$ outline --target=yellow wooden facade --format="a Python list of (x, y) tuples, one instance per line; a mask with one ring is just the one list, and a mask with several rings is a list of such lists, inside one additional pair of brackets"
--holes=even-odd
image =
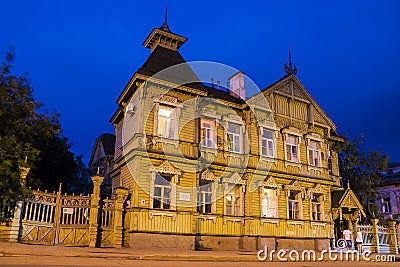
[[(333, 226), (331, 207), (331, 191), (341, 189), (337, 155), (329, 149), (329, 145), (341, 139), (336, 132), (336, 127), (299, 81), (295, 75), (288, 75), (246, 101), (231, 101), (227, 98), (219, 98), (219, 104), (213, 103), (197, 109), (201, 97), (209, 97), (211, 93), (189, 85), (178, 85), (166, 80), (152, 79), (144, 73), (136, 72), (117, 100), (118, 108), (111, 120), (116, 130), (116, 146), (114, 168), (111, 174), (114, 189), (120, 186), (128, 188), (131, 194), (130, 203), (125, 216), (125, 243), (135, 247), (135, 235), (158, 233), (165, 236), (201, 236), (210, 247), (216, 246), (210, 239), (236, 238), (239, 242), (238, 248), (247, 246), (239, 241), (245, 237), (255, 241), (255, 248), (261, 247), (263, 238), (311, 240), (315, 239), (328, 241), (332, 236)], [(179, 113), (176, 117), (182, 124), (172, 138), (161, 138), (157, 131), (160, 107), (167, 106)], [(171, 32), (155, 29), (147, 40), (148, 47), (156, 54), (157, 45), (175, 52), (184, 41)], [(154, 185), (157, 173), (170, 176), (171, 195), (168, 208), (154, 208)], [(241, 127), (241, 147), (239, 153), (230, 152), (227, 145), (227, 125), (232, 121)], [(203, 180), (210, 184), (213, 200), (206, 212), (198, 210), (199, 195), (198, 187)], [(264, 126), (273, 133), (273, 156), (261, 156), (261, 133)], [(213, 124), (213, 148), (206, 148), (201, 145), (202, 129), (202, 120), (209, 121)], [(273, 216), (263, 216), (264, 187), (273, 191)], [(248, 104), (260, 97), (265, 97), (270, 108), (251, 108)], [(238, 200), (234, 213), (227, 205), (228, 201), (226, 195), (234, 191)], [(296, 160), (289, 160), (288, 141), (292, 137), (296, 143)], [(310, 162), (310, 143), (316, 144), (317, 148), (314, 155), (318, 163)], [(292, 191), (296, 204), (295, 211), (289, 209), (289, 200)], [(318, 215), (314, 214), (312, 201), (318, 201)]]

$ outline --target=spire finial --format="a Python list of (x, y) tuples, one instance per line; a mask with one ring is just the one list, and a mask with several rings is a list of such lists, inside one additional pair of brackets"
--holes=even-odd
[(164, 23), (166, 23), (167, 25), (168, 13), (168, 4), (166, 4), (166, 8), (165, 13)]
[(170, 31), (169, 27), (167, 23), (168, 15), (168, 4), (166, 4), (166, 6), (164, 20), (163, 25), (159, 28), (161, 29), (165, 31), (171, 32)]
[(289, 64), (285, 63), (284, 65), (284, 69), (287, 75), (293, 75), (291, 74), (295, 75), (297, 74), (297, 70), (296, 66), (292, 63), (291, 50), (289, 45), (288, 51), (289, 57)]

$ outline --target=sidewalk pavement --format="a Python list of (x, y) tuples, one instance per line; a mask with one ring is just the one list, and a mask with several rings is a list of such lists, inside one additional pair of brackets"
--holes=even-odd
[(257, 251), (201, 251), (189, 250), (167, 249), (160, 248), (150, 249), (115, 248), (101, 248), (79, 247), (68, 247), (60, 245), (53, 246), (41, 245), (36, 245), (16, 243), (0, 242), (0, 256), (49, 256), (72, 257), (95, 258), (105, 258), (110, 259), (114, 258), (132, 260), (146, 260), (191, 261), (210, 261), (233, 262), (257, 262)]
[[(189, 250), (167, 249), (162, 248), (148, 249), (116, 248), (101, 248), (79, 247), (68, 247), (60, 245), (52, 246), (24, 244), (18, 243), (0, 242), (0, 256), (47, 256), (70, 257), (95, 258), (138, 260), (167, 261), (205, 261), (228, 262), (259, 262), (257, 255), (257, 251), (201, 251)], [(400, 255), (396, 254), (396, 261), (400, 261)], [(329, 260), (326, 256), (324, 261)], [(371, 257), (378, 255), (374, 253)]]

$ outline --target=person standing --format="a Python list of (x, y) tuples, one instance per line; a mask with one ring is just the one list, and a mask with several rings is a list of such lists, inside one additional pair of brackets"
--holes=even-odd
[(363, 240), (362, 233), (360, 228), (358, 228), (356, 234), (356, 246), (359, 253), (362, 253), (362, 248)]
[(346, 230), (343, 231), (343, 237), (346, 242), (346, 244), (347, 250), (351, 250), (352, 248), (352, 234), (351, 232), (347, 227)]

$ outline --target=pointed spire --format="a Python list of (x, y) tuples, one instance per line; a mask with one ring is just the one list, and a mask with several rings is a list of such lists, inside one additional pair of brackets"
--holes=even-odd
[(295, 75), (297, 74), (297, 70), (296, 66), (292, 63), (292, 59), (291, 54), (290, 45), (288, 50), (289, 54), (289, 64), (285, 63), (284, 65), (284, 69), (287, 75), (293, 75), (291, 74)]
[(170, 29), (167, 23), (168, 15), (168, 6), (166, 3), (166, 8), (165, 12), (164, 21), (161, 27), (159, 28), (165, 31), (170, 32)]

